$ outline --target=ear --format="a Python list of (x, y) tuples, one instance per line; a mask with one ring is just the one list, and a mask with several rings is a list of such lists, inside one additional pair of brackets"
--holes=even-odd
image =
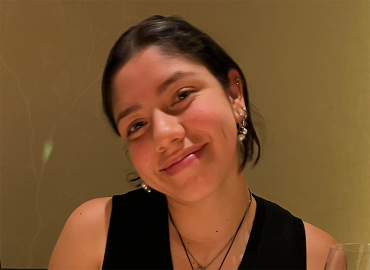
[(232, 106), (236, 123), (240, 123), (243, 120), (245, 113), (242, 108), (245, 108), (245, 105), (243, 93), (244, 82), (241, 78), (241, 76), (239, 72), (235, 69), (231, 69), (228, 73), (229, 83), (228, 96), (229, 94), (229, 100)]

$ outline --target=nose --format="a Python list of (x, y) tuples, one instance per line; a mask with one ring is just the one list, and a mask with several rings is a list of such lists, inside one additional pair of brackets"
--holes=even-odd
[(185, 135), (185, 131), (183, 127), (179, 121), (179, 116), (169, 114), (160, 110), (156, 110), (153, 114), (153, 135), (155, 147), (157, 152), (163, 152), (165, 151), (177, 142), (181, 142)]

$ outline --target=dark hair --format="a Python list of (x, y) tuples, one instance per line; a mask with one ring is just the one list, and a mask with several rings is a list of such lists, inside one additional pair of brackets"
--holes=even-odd
[(209, 36), (182, 19), (177, 17), (165, 17), (157, 15), (148, 18), (130, 28), (124, 33), (120, 37), (116, 42), (110, 52), (103, 75), (102, 86), (102, 91), (103, 109), (108, 119), (116, 134), (119, 134), (113, 115), (112, 104), (113, 81), (116, 74), (136, 53), (152, 45), (159, 46), (163, 52), (170, 54), (179, 54), (189, 59), (206, 67), (226, 90), (229, 86), (228, 72), (232, 69), (236, 69), (240, 73), (243, 84), (243, 93), (248, 116), (246, 127), (248, 131), (246, 138), (243, 142), (241, 170), (245, 167), (247, 161), (252, 160), (256, 145), (258, 153), (254, 163), (256, 165), (260, 157), (260, 143), (251, 119), (248, 92), (245, 78), (240, 68), (224, 50)]

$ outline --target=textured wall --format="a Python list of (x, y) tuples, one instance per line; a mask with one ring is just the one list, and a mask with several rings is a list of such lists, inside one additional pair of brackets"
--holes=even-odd
[(124, 177), (131, 169), (121, 142), (110, 130), (101, 112), (100, 89), (101, 74), (108, 51), (119, 35), (131, 25), (150, 15), (157, 14), (182, 16), (207, 32), (223, 45), (240, 64), (248, 79), (251, 98), (263, 117), (265, 126), (262, 158), (258, 167), (247, 171), (248, 180), (255, 193), (279, 203), (297, 215), (329, 232), (339, 241), (370, 241), (370, 90), (370, 8), (369, 1), (127, 1), (33, 1), (1, 0), (0, 5), (0, 31), (1, 143), (0, 147), (1, 185), (0, 253), (3, 268), (46, 268), (54, 245), (68, 215), (81, 203), (92, 198), (126, 192), (130, 188)]

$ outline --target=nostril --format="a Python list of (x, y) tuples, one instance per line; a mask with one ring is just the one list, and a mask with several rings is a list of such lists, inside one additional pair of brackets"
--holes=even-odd
[(164, 152), (165, 151), (165, 147), (161, 146), (160, 146), (158, 147), (157, 148), (157, 152)]

